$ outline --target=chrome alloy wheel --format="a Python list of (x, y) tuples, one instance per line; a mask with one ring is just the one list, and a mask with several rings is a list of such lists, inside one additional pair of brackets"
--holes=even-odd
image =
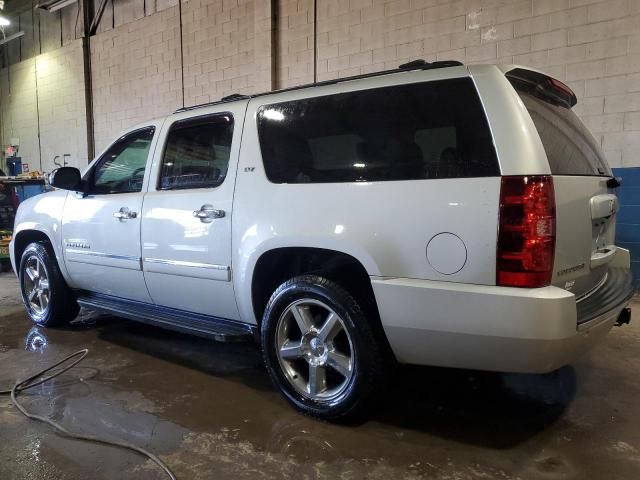
[(323, 302), (313, 299), (302, 299), (291, 303), (279, 318), (276, 331), (275, 345), (280, 365), (286, 378), (298, 393), (309, 399), (327, 401), (337, 398), (346, 390), (354, 374), (355, 354), (350, 336), (341, 317)]
[(23, 289), (30, 307), (36, 314), (41, 315), (45, 313), (49, 305), (50, 299), (50, 293), (49, 280), (45, 266), (37, 256), (34, 255), (27, 258), (23, 278)]

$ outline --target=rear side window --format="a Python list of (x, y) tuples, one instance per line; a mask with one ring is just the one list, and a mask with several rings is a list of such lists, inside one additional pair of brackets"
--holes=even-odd
[(351, 92), (263, 106), (258, 113), (258, 131), (265, 168), (269, 180), (275, 183), (312, 183), (410, 180), (447, 178), (499, 176), (499, 168), (487, 121), (471, 79), (461, 78)]
[(203, 117), (175, 122), (168, 133), (162, 164), (159, 186), (160, 190), (206, 188), (214, 188), (222, 184), (226, 176), (230, 155), (233, 131), (233, 120), (230, 114)]
[(602, 176), (611, 176), (611, 170), (600, 152), (599, 146), (591, 133), (573, 111), (567, 107), (540, 96), (536, 96), (516, 88), (534, 123), (543, 144), (549, 163), (552, 174), (557, 175)]

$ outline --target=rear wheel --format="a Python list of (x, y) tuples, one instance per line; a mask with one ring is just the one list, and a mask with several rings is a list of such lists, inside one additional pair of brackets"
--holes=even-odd
[(19, 276), (23, 302), (30, 317), (37, 324), (48, 327), (65, 324), (77, 316), (79, 307), (60, 272), (56, 261), (48, 246), (42, 243), (35, 242), (28, 245), (24, 251), (20, 261)]
[(307, 414), (331, 421), (347, 421), (364, 417), (375, 403), (376, 395), (386, 382), (385, 366), (381, 349), (367, 318), (354, 297), (334, 282), (316, 275), (303, 275), (285, 282), (274, 292), (265, 310), (261, 327), (262, 345), (265, 363), (272, 379), (287, 399), (298, 409)]

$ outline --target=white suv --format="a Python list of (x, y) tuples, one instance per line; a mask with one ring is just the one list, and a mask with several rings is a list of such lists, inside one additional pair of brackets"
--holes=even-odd
[(69, 167), (55, 171), (50, 182), (60, 189), (24, 202), (19, 209), (10, 250), (14, 269), (19, 274), (24, 302), (32, 321), (47, 326), (69, 322), (81, 305), (152, 324), (219, 339), (260, 338), (266, 366), (275, 383), (293, 405), (311, 415), (334, 421), (362, 415), (383, 387), (393, 362), (515, 372), (547, 372), (569, 363), (607, 333), (613, 324), (629, 321), (628, 302), (633, 294), (629, 252), (614, 245), (617, 197), (612, 193), (617, 184), (596, 142), (571, 109), (577, 98), (566, 85), (539, 72), (519, 67), (416, 61), (395, 70), (252, 96), (232, 96), (215, 103), (179, 110), (166, 118), (146, 123), (124, 133), (82, 172)]

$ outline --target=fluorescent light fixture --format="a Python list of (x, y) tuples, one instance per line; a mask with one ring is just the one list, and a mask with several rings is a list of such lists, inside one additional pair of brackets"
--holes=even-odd
[(0, 40), (0, 46), (1, 46), (11, 41), (23, 36), (25, 32), (23, 31), (19, 31), (21, 32), (18, 32), (9, 36), (2, 40)]
[(46, 11), (50, 13), (53, 13), (61, 9), (71, 5), (77, 3), (77, 0), (61, 0), (53, 2), (46, 4), (37, 4), (36, 8)]
[(11, 22), (6, 17), (2, 16), (0, 16), (0, 27), (9, 26)]

